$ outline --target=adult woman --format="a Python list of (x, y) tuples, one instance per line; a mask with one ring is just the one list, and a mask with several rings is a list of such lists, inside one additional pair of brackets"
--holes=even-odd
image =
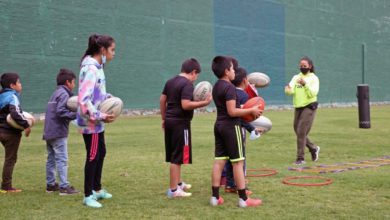
[(320, 147), (311, 142), (308, 137), (311, 127), (315, 117), (317, 107), (318, 107), (317, 97), (319, 90), (319, 78), (315, 75), (313, 61), (308, 57), (306, 56), (300, 59), (300, 73), (294, 76), (285, 89), (285, 94), (293, 96), (293, 105), (295, 109), (294, 124), (294, 128), (297, 138), (297, 156), (295, 164), (300, 165), (305, 164), (304, 153), (305, 145), (309, 149), (313, 161), (318, 161), (319, 155)]

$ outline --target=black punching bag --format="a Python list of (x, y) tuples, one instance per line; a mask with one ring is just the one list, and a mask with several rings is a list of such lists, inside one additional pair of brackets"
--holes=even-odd
[(359, 128), (369, 128), (371, 127), (370, 122), (370, 114), (369, 95), (369, 86), (366, 84), (358, 84), (357, 89), (358, 106), (359, 116)]

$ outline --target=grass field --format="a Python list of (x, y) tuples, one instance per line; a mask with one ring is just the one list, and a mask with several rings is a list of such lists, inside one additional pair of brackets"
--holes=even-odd
[[(35, 126), (30, 138), (23, 138), (14, 174), (14, 186), (25, 190), (18, 194), (0, 194), (0, 219), (224, 219), (390, 219), (390, 165), (376, 168), (363, 169), (338, 173), (320, 174), (334, 180), (333, 184), (320, 187), (298, 187), (281, 184), (283, 177), (303, 175), (320, 175), (294, 172), (287, 169), (294, 161), (296, 152), (295, 137), (292, 127), (293, 111), (269, 111), (264, 114), (273, 121), (273, 129), (259, 140), (247, 142), (247, 160), (248, 168), (271, 168), (280, 171), (277, 175), (260, 178), (250, 178), (249, 187), (254, 193), (254, 197), (261, 197), (264, 203), (261, 207), (243, 209), (237, 208), (237, 195), (221, 193), (225, 200), (225, 205), (211, 208), (208, 204), (211, 192), (210, 179), (214, 151), (213, 126), (215, 114), (196, 114), (192, 122), (193, 148), (193, 164), (182, 168), (185, 181), (193, 185), (191, 198), (168, 200), (165, 194), (168, 187), (168, 165), (164, 161), (164, 152), (163, 139), (159, 116), (121, 118), (106, 127), (107, 154), (103, 172), (103, 184), (114, 196), (112, 200), (101, 201), (104, 207), (100, 209), (91, 209), (82, 205), (83, 194), (71, 196), (63, 196), (45, 193), (45, 169), (46, 153), (45, 144), (41, 139), (43, 127), (41, 122)], [(352, 162), (390, 155), (390, 106), (373, 106), (371, 110), (371, 129), (359, 129), (357, 108), (319, 109), (310, 136), (313, 141), (321, 146), (320, 160), (316, 163), (310, 162), (310, 154), (306, 151), (307, 166), (322, 164), (332, 164), (344, 162)], [(75, 126), (71, 125), (71, 133), (69, 139), (69, 181), (78, 189), (83, 190), (83, 168), (85, 153), (82, 137), (77, 131)], [(1, 164), (3, 164), (4, 150), (0, 150)]]

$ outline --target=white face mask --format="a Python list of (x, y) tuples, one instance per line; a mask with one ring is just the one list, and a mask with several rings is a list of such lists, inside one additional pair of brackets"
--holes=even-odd
[(105, 64), (106, 62), (106, 56), (102, 54), (101, 56), (102, 62), (102, 64)]

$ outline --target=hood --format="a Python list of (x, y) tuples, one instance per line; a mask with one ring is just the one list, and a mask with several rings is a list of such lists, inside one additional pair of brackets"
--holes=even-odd
[(98, 61), (90, 56), (88, 56), (90, 55), (86, 56), (83, 60), (81, 64), (81, 68), (82, 67), (89, 65), (93, 65), (95, 66), (99, 69), (103, 68), (103, 65), (98, 63)]

